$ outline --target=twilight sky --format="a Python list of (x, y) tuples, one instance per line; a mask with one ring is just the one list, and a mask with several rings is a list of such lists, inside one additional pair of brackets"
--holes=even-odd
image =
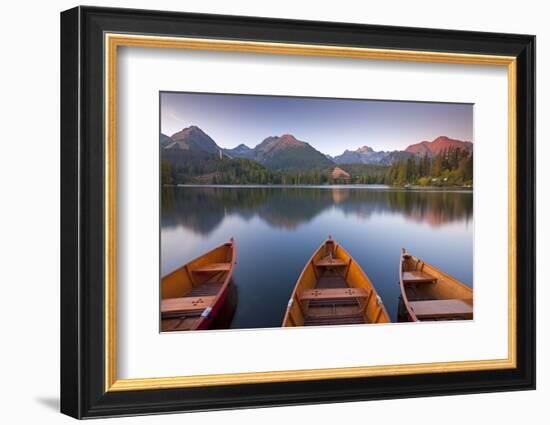
[(231, 148), (243, 143), (252, 148), (269, 136), (279, 136), (283, 134), (293, 134), (297, 139), (307, 142), (321, 152), (333, 155), (341, 154), (345, 149), (354, 150), (361, 146), (367, 145), (378, 151), (404, 149), (409, 145), (425, 140), (432, 140), (441, 135), (465, 141), (473, 141), (473, 105), (467, 104), (332, 99), (288, 97), (161, 92), (161, 107), (160, 118), (161, 132), (169, 136), (190, 125), (196, 125), (208, 134), (220, 147)]

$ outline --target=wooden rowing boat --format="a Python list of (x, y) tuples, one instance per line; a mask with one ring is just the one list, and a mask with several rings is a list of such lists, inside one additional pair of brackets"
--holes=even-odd
[(465, 320), (473, 319), (473, 290), (462, 282), (433, 266), (408, 253), (402, 248), (399, 270), (400, 284), (403, 312), (401, 321)]
[(389, 323), (390, 319), (382, 302), (373, 285), (358, 263), (337, 243), (330, 236), (315, 252), (304, 268), (296, 284), (289, 301), (282, 325), (284, 327), (336, 325), (374, 323)]
[(230, 241), (206, 253), (163, 277), (161, 281), (161, 331), (176, 331), (208, 329), (225, 301), (230, 280), (236, 263), (237, 251), (233, 237)]

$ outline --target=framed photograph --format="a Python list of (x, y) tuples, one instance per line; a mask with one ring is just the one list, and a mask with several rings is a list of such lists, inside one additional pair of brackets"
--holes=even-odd
[(61, 189), (62, 193), (61, 370), (61, 412), (77, 418), (535, 389), (535, 36), (87, 7), (79, 7), (61, 13)]

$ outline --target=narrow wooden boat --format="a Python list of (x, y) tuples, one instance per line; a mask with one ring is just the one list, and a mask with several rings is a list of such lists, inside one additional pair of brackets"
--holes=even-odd
[(304, 268), (297, 282), (290, 298), (283, 322), (282, 327), (338, 325), (373, 323), (389, 323), (390, 319), (383, 304), (372, 283), (356, 261), (337, 243), (330, 236), (315, 252)]
[(401, 296), (404, 307), (405, 321), (465, 320), (473, 319), (473, 290), (462, 282), (414, 256), (402, 249), (399, 269)]
[(237, 252), (235, 243), (233, 239), (195, 259), (165, 276), (161, 280), (161, 331), (176, 331), (208, 329), (224, 302), (226, 297), (233, 270), (236, 263)]

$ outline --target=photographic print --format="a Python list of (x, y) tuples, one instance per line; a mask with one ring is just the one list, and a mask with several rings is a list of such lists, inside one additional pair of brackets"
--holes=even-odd
[(473, 104), (467, 104), (174, 92), (160, 92), (161, 265), (161, 331), (352, 325), (473, 319)]
[(104, 417), (478, 393), (534, 389), (536, 360), (535, 273), (535, 37), (530, 35), (323, 22), (79, 6), (61, 14), (61, 340), (60, 411), (75, 418)]

